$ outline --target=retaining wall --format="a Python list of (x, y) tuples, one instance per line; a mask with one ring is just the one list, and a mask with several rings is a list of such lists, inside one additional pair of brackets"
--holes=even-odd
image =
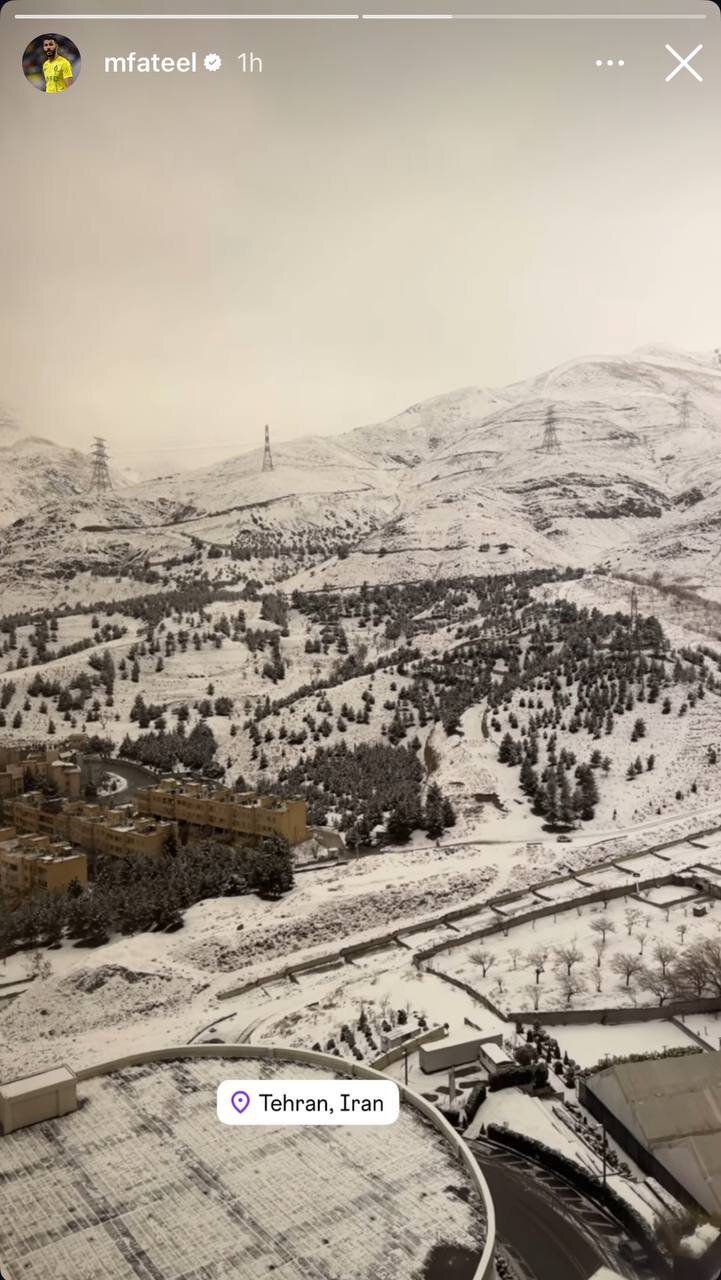
[[(602, 890), (595, 890), (561, 902), (546, 903), (529, 911), (505, 918), (498, 922), (438, 943), (414, 954), (414, 963), (420, 963), (442, 952), (447, 951), (481, 938), (507, 932), (511, 929), (534, 920), (568, 912), (576, 907), (626, 897), (637, 899), (637, 890), (661, 886), (671, 882), (672, 874), (666, 873), (658, 876), (640, 879), (632, 885), (613, 886)], [(532, 886), (525, 892), (529, 892), (540, 886)], [(574, 877), (563, 877), (566, 882)], [(493, 902), (486, 904), (492, 907)]]
[(543, 1025), (568, 1025), (601, 1024), (612, 1025), (659, 1020), (670, 1020), (683, 1014), (706, 1012), (715, 1012), (721, 1010), (721, 996), (679, 1001), (662, 1006), (614, 1007), (603, 1009), (574, 1009), (542, 1011), (511, 1011), (504, 1015), (508, 1020), (522, 1022), (537, 1021)]

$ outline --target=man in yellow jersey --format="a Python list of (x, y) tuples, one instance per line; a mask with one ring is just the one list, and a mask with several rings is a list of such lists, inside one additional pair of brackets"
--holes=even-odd
[(70, 62), (60, 54), (58, 40), (53, 36), (46, 36), (43, 41), (43, 50), (45, 57), (42, 68), (45, 81), (45, 93), (55, 93), (63, 91), (70, 87), (73, 82), (73, 70)]

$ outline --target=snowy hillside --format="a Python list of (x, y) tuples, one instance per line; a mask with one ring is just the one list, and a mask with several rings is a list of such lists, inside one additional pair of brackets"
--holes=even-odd
[(114, 494), (89, 506), (90, 468), (88, 457), (35, 437), (14, 438), (13, 423), (0, 420), (0, 527), (28, 518), (32, 525), (2, 545), (4, 563), (20, 568), (39, 551), (62, 569), (83, 559), (81, 531), (109, 530), (103, 554), (111, 565), (115, 541), (119, 566), (145, 549), (154, 562), (177, 555), (179, 544), (191, 541), (262, 558), (266, 577), (302, 586), (342, 586), (484, 572), (506, 572), (554, 564), (653, 573), (709, 588), (721, 584), (717, 532), (721, 519), (721, 365), (717, 352), (697, 355), (651, 346), (625, 356), (580, 358), (505, 389), (463, 388), (410, 407), (394, 418), (332, 437), (273, 442), (274, 470), (263, 472), (260, 448), (207, 468), (117, 486)]

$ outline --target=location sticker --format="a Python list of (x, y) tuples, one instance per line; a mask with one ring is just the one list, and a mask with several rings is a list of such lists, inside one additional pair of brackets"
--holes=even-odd
[(390, 1125), (399, 1118), (400, 1094), (397, 1084), (390, 1080), (255, 1080), (225, 1080), (217, 1088), (217, 1116), (222, 1123), (230, 1125)]

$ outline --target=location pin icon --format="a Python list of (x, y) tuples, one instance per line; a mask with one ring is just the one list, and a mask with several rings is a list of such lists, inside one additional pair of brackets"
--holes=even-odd
[(231, 1095), (231, 1105), (238, 1114), (243, 1114), (250, 1103), (250, 1096), (248, 1092), (244, 1090), (238, 1090)]

